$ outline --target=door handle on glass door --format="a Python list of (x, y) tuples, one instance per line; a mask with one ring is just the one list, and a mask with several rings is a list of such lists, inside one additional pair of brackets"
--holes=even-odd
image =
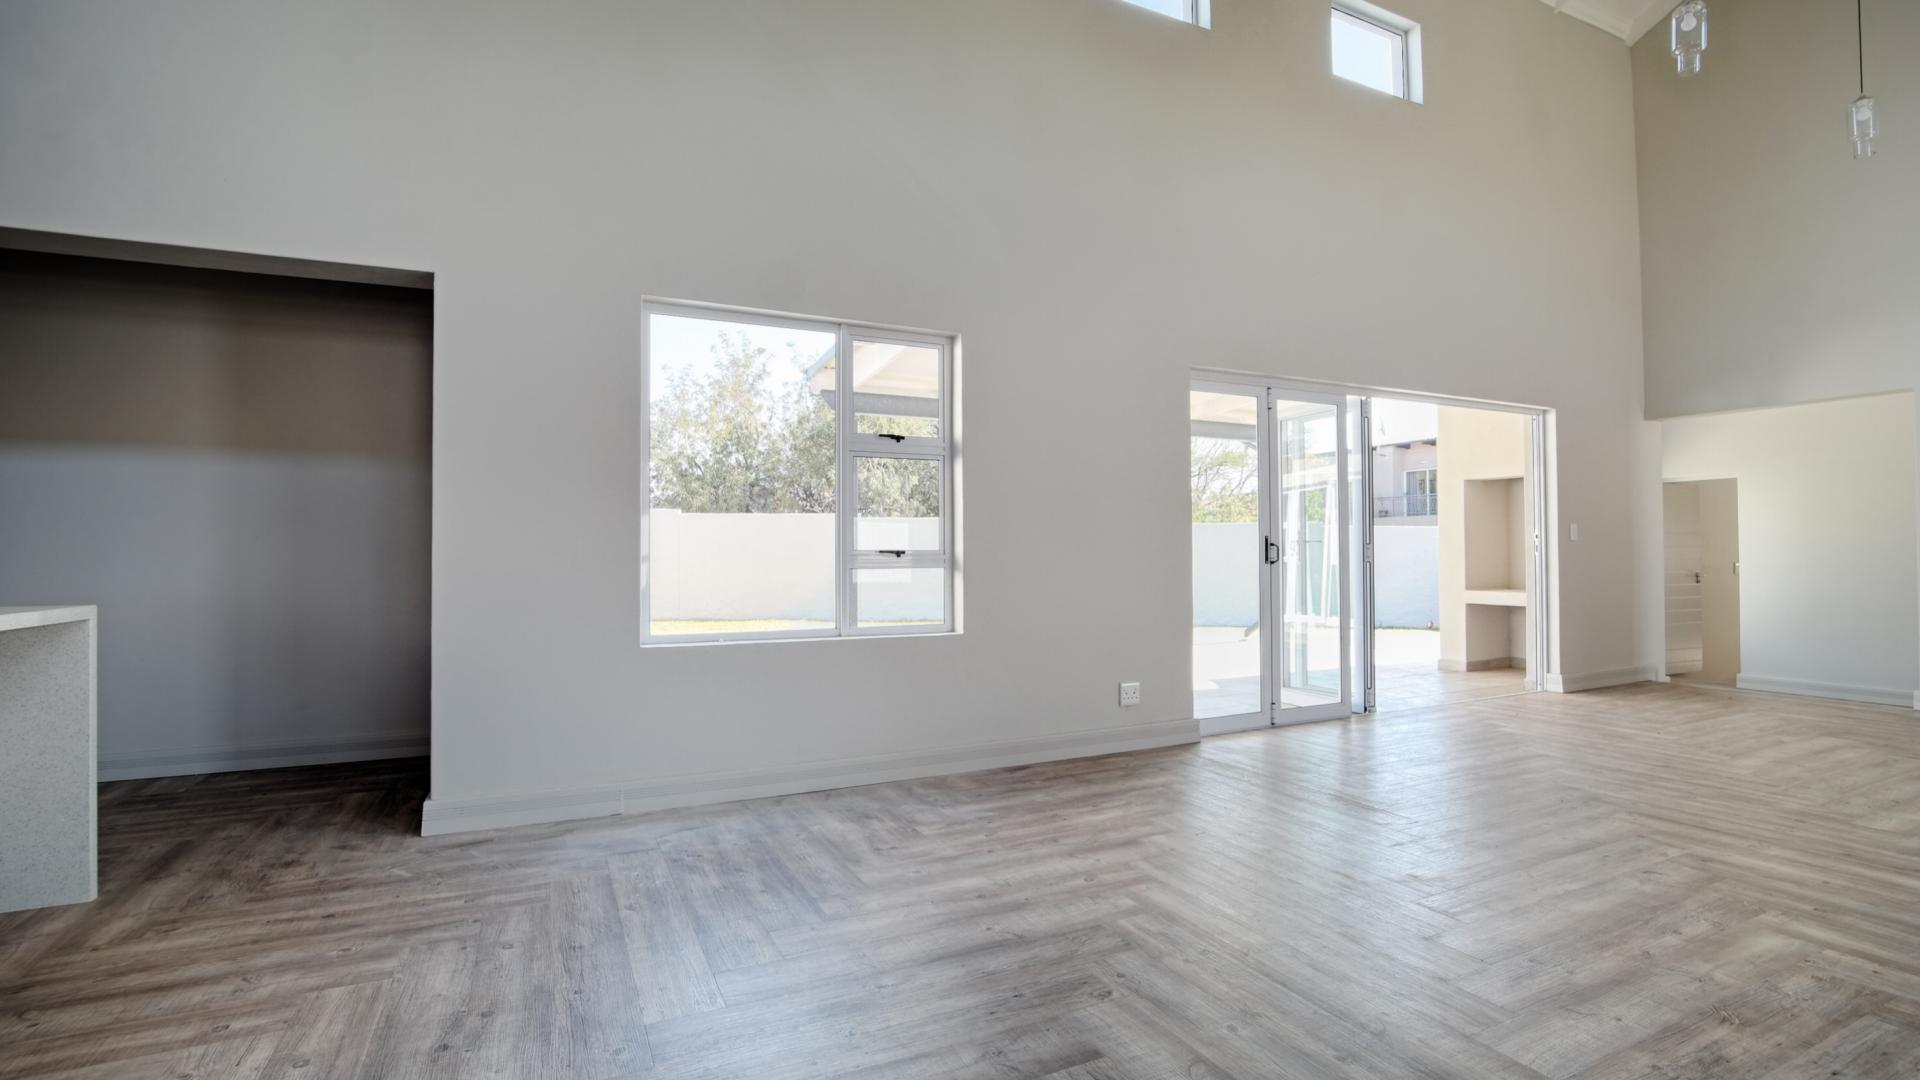
[(1270, 537), (1265, 537), (1264, 544), (1263, 562), (1269, 565), (1279, 563), (1279, 545)]

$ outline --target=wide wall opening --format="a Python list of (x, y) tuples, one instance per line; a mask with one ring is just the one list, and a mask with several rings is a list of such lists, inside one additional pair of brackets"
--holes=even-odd
[(98, 606), (98, 733), (102, 780), (426, 754), (428, 744), (432, 335), (431, 290), (21, 250), (0, 250), (0, 594), (6, 603), (84, 603)]
[(1193, 712), (1204, 734), (1499, 696), (1538, 689), (1544, 677), (1541, 584), (1544, 579), (1544, 416), (1541, 412), (1350, 392), (1319, 386), (1200, 374), (1189, 385)]

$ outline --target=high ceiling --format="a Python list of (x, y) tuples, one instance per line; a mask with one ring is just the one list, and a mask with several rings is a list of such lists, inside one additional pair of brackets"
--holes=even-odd
[(1678, 0), (1541, 0), (1563, 13), (1598, 27), (1631, 44), (1669, 15)]

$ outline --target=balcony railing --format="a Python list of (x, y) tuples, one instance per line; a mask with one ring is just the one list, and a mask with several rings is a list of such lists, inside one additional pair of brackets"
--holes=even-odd
[(1424, 517), (1438, 515), (1438, 493), (1429, 494), (1381, 497), (1374, 498), (1374, 517), (1379, 518), (1412, 517)]

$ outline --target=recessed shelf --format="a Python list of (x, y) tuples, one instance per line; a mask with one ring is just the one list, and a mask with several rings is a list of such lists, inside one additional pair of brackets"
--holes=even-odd
[[(1503, 606), (1524, 606), (1527, 559), (1523, 481), (1520, 477), (1466, 480), (1463, 485), (1465, 580), (1468, 603), (1485, 603)], [(1517, 592), (1523, 597), (1517, 605), (1494, 599), (1474, 600), (1473, 595)]]
[(1524, 608), (1527, 602), (1526, 589), (1469, 589), (1464, 592), (1464, 603), (1475, 605)]

